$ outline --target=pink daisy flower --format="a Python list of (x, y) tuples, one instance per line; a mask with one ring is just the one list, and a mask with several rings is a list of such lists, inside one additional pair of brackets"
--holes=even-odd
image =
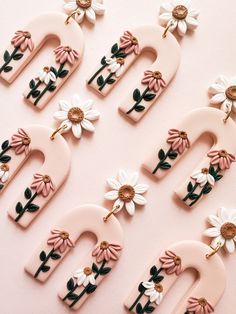
[(165, 88), (166, 86), (166, 84), (162, 77), (162, 76), (161, 72), (157, 71), (152, 72), (154, 71), (147, 70), (144, 74), (144, 78), (142, 79), (142, 83), (146, 85), (148, 85), (149, 89), (154, 91), (156, 94), (160, 89), (161, 88)]
[(58, 46), (54, 51), (56, 58), (56, 62), (58, 62), (61, 64), (63, 64), (67, 62), (71, 64), (72, 65), (74, 64), (75, 60), (79, 58), (79, 55), (77, 51), (75, 50), (74, 50), (68, 46)]
[(140, 52), (140, 49), (138, 39), (132, 35), (132, 33), (128, 31), (125, 31), (123, 35), (120, 39), (120, 47), (121, 49), (125, 49), (125, 53), (129, 54), (130, 53), (134, 52), (137, 56)]
[(22, 154), (23, 152), (27, 155), (28, 154), (30, 150), (30, 146), (31, 140), (30, 138), (23, 129), (19, 128), (17, 133), (12, 136), (11, 148), (12, 147), (17, 155)]
[(34, 48), (34, 45), (32, 40), (30, 32), (26, 31), (17, 31), (11, 42), (15, 48), (21, 48), (19, 49), (23, 52), (27, 50), (25, 49), (29, 49), (31, 52)]
[(187, 310), (196, 314), (209, 314), (214, 312), (214, 311), (213, 307), (209, 304), (205, 298), (197, 298), (191, 297), (188, 301), (188, 305)]
[(38, 195), (41, 194), (44, 196), (42, 197), (47, 197), (51, 191), (54, 191), (54, 186), (51, 179), (48, 175), (35, 174), (34, 176), (34, 180), (35, 179), (31, 185), (31, 188), (36, 190), (36, 192)]
[(115, 260), (114, 261), (118, 260), (119, 256), (119, 251), (123, 248), (119, 245), (115, 244), (110, 244), (106, 241), (102, 241), (100, 244), (95, 247), (92, 253), (92, 256), (96, 257), (96, 261), (99, 263), (105, 260), (108, 262), (111, 260)]
[(209, 152), (207, 156), (211, 158), (210, 164), (211, 162), (211, 165), (218, 165), (221, 170), (229, 169), (231, 165), (232, 162), (235, 162), (236, 159), (234, 155), (229, 153), (225, 150), (224, 149), (222, 150), (214, 150)]
[(170, 143), (172, 148), (174, 151), (178, 151), (181, 154), (188, 148), (190, 147), (190, 143), (186, 132), (184, 131), (180, 131), (176, 129), (172, 129), (168, 132), (170, 136), (167, 140), (167, 143)]
[(58, 250), (61, 252), (59, 253), (64, 253), (68, 246), (69, 247), (74, 247), (74, 245), (70, 238), (68, 237), (70, 236), (68, 232), (54, 229), (54, 230), (51, 231), (51, 235), (48, 240), (47, 243), (50, 245), (52, 245), (54, 250)]
[(175, 273), (178, 277), (182, 271), (182, 263), (181, 258), (171, 251), (167, 250), (169, 251), (166, 251), (164, 256), (163, 256), (159, 259), (162, 264), (162, 268), (165, 269), (166, 274), (169, 275)]

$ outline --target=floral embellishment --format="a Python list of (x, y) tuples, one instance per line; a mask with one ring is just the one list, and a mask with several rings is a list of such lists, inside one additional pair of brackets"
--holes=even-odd
[(214, 308), (209, 304), (205, 298), (199, 298), (190, 297), (188, 301), (187, 311), (189, 311), (190, 313), (199, 314), (203, 314), (201, 313), (208, 314), (212, 313), (214, 312)]
[(92, 109), (93, 105), (93, 101), (89, 100), (83, 103), (78, 95), (73, 95), (72, 103), (66, 102), (68, 101), (63, 100), (59, 102), (60, 110), (54, 114), (54, 118), (59, 121), (62, 121), (60, 127), (62, 127), (64, 132), (66, 132), (72, 129), (73, 134), (77, 139), (81, 138), (82, 133), (82, 129), (85, 129), (86, 131), (93, 132), (95, 131), (95, 127), (93, 125), (91, 121), (94, 121), (100, 118), (100, 114), (96, 109)]
[(92, 269), (90, 267), (86, 267), (83, 269), (78, 269), (74, 275), (74, 276), (77, 280), (77, 285), (79, 286), (83, 285), (85, 288), (89, 283), (93, 285), (95, 284), (95, 278)]
[(49, 245), (53, 245), (53, 249), (55, 250), (59, 250), (59, 251), (61, 254), (65, 252), (68, 247), (70, 248), (75, 246), (74, 245), (72, 241), (71, 241), (69, 233), (65, 231), (61, 231), (55, 229), (51, 231), (51, 235), (48, 240), (47, 242)]
[(208, 221), (212, 227), (211, 227), (206, 230), (205, 229), (204, 235), (213, 238), (212, 243), (211, 241), (211, 246), (214, 250), (218, 246), (220, 245), (221, 247), (225, 246), (226, 251), (229, 253), (233, 253), (235, 251), (236, 233), (236, 210), (232, 211), (228, 210), (225, 208), (221, 208), (219, 211), (218, 215), (211, 215), (208, 217)]
[(223, 75), (222, 75), (216, 79), (215, 83), (212, 84), (209, 89), (209, 93), (211, 97), (210, 99), (210, 103), (216, 105), (220, 105), (222, 110), (228, 115), (230, 115), (231, 111), (236, 112), (236, 77), (229, 78)]
[(0, 182), (4, 183), (8, 180), (9, 176), (9, 172), (10, 168), (7, 164), (0, 164)]
[(229, 153), (224, 149), (222, 150), (214, 150), (209, 152), (207, 156), (211, 158), (211, 162), (210, 160), (211, 165), (217, 165), (221, 170), (225, 170), (230, 168), (232, 162), (235, 162), (236, 160), (235, 156), (233, 154)]
[(124, 69), (125, 58), (115, 58), (117, 59), (111, 58), (106, 58), (106, 62), (109, 66), (108, 67), (108, 71), (109, 71), (117, 77), (117, 78), (120, 77)]
[(77, 51), (68, 46), (58, 46), (54, 51), (56, 59), (56, 62), (58, 62), (61, 64), (63, 64), (67, 62), (72, 65), (76, 62), (74, 61), (79, 58), (79, 55)]
[(181, 274), (182, 270), (182, 261), (180, 257), (178, 256), (173, 252), (168, 250), (169, 251), (166, 251), (164, 256), (163, 256), (159, 259), (162, 264), (162, 267), (165, 271), (167, 275), (171, 275), (171, 274), (175, 273), (177, 276)]
[(47, 85), (50, 81), (55, 82), (56, 80), (56, 76), (54, 72), (53, 71), (52, 72), (50, 68), (46, 66), (47, 67), (45, 67), (39, 72), (38, 77), (39, 80)]
[(178, 30), (177, 31), (180, 36), (184, 36), (189, 28), (189, 30), (195, 30), (199, 24), (197, 19), (199, 15), (199, 11), (195, 10), (196, 9), (191, 8), (189, 1), (185, 0), (180, 0), (177, 5), (176, 2), (168, 3), (164, 3), (161, 5), (159, 18), (162, 23), (168, 27), (171, 32), (172, 32), (176, 29)]
[(44, 197), (49, 197), (47, 196), (51, 193), (50, 192), (54, 191), (55, 187), (50, 177), (51, 176), (39, 174), (38, 173), (34, 175), (34, 180), (32, 184), (31, 183), (31, 188), (36, 190), (37, 195), (41, 195), (40, 194)]
[(145, 293), (144, 294), (150, 298), (150, 302), (152, 303), (154, 302), (158, 305), (160, 304), (163, 298), (163, 286), (160, 284), (156, 284), (152, 282), (143, 282), (142, 284), (146, 289)]
[(85, 15), (86, 17), (90, 23), (95, 24), (96, 20), (96, 15), (104, 15), (105, 11), (105, 6), (101, 3), (96, 0), (63, 0), (67, 3), (64, 4), (64, 9), (69, 16), (71, 17), (73, 16), (77, 23), (81, 23), (84, 19)]
[(111, 261), (109, 260), (117, 261), (119, 257), (119, 251), (123, 248), (119, 245), (115, 244), (111, 244), (106, 241), (102, 241), (100, 244), (95, 247), (92, 253), (92, 256), (97, 258), (96, 259), (97, 263), (99, 263), (105, 260), (107, 262)]
[(197, 171), (192, 174), (191, 178), (193, 178), (202, 188), (205, 184), (209, 183), (212, 187), (213, 185), (214, 187), (215, 181), (214, 177), (210, 174), (208, 168), (204, 168), (202, 169)]
[(161, 72), (157, 71), (152, 72), (154, 71), (147, 70), (144, 74), (144, 78), (142, 79), (142, 83), (148, 85), (150, 91), (154, 91), (156, 93), (158, 92), (160, 88), (165, 88), (166, 86), (166, 84), (162, 77), (162, 76)]
[(22, 154), (23, 152), (27, 155), (30, 151), (30, 146), (31, 140), (29, 136), (27, 134), (23, 129), (19, 128), (17, 133), (12, 136), (11, 146), (14, 150), (16, 155)]
[(28, 49), (33, 52), (34, 46), (31, 36), (30, 32), (26, 31), (17, 31), (11, 42), (15, 48), (19, 48), (22, 52), (24, 52)]
[(124, 49), (125, 53), (129, 54), (130, 53), (134, 52), (137, 55), (141, 54), (140, 53), (140, 49), (138, 39), (134, 36), (133, 35), (130, 31), (125, 31), (123, 35), (120, 39), (120, 48), (123, 49)]
[(116, 208), (115, 213), (119, 212), (125, 206), (126, 210), (130, 215), (134, 215), (135, 211), (135, 204), (142, 205), (146, 205), (146, 199), (140, 194), (144, 194), (148, 189), (150, 187), (146, 184), (137, 184), (139, 175), (137, 172), (130, 174), (123, 170), (120, 170), (118, 174), (118, 180), (113, 178), (108, 179), (107, 182), (108, 186), (113, 190), (106, 193), (105, 198), (109, 200), (114, 200), (114, 208)]

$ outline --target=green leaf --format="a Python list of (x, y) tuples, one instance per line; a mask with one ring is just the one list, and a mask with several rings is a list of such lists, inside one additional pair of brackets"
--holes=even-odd
[(101, 64), (104, 65), (106, 64), (106, 57), (104, 56), (101, 60)]
[(216, 175), (215, 180), (216, 181), (218, 181), (222, 179), (223, 177), (223, 175)]
[(111, 49), (111, 53), (114, 54), (115, 54), (119, 51), (119, 47), (117, 43), (113, 45)]
[(159, 160), (163, 160), (165, 157), (165, 153), (163, 149), (160, 149), (158, 155)]
[(215, 171), (214, 167), (211, 165), (209, 169), (209, 172), (214, 178), (216, 174)]
[(1, 191), (4, 187), (4, 185), (2, 184), (0, 184), (0, 189)]
[(187, 187), (187, 191), (190, 192), (192, 191), (193, 187), (193, 186), (192, 182), (189, 182)]
[(108, 274), (111, 270), (111, 268), (110, 267), (106, 267), (100, 270), (100, 275), (104, 275)]
[(117, 53), (116, 56), (118, 58), (126, 58), (127, 55), (125, 53), (121, 52), (119, 53)]
[(178, 155), (179, 154), (175, 151), (172, 150), (168, 152), (168, 157), (172, 160), (176, 159)]
[(69, 71), (68, 70), (65, 70), (61, 71), (58, 75), (59, 78), (64, 78), (68, 75)]
[(198, 198), (198, 194), (194, 194), (196, 193), (192, 194), (189, 196), (190, 201), (191, 200), (196, 200)]
[(142, 285), (144, 284), (140, 283), (138, 289), (139, 292), (142, 293), (147, 289)]
[(8, 148), (9, 146), (9, 141), (7, 140), (3, 142), (1, 146), (2, 150), (4, 150)]
[(44, 262), (46, 260), (47, 256), (45, 252), (46, 251), (42, 251), (40, 254), (40, 256), (39, 256), (41, 261)]
[(86, 289), (86, 293), (88, 294), (92, 294), (94, 292), (96, 292), (94, 291), (98, 288), (97, 287), (96, 285), (88, 285)]
[(22, 206), (21, 202), (18, 202), (16, 205), (15, 209), (17, 214), (21, 214), (23, 210), (23, 204)]
[(152, 306), (148, 306), (146, 309), (146, 313), (148, 313), (148, 314), (153, 312), (155, 309), (156, 308)]
[(111, 85), (115, 83), (117, 81), (114, 79), (110, 78), (107, 82), (107, 84)]
[(162, 276), (156, 275), (158, 276), (154, 276), (153, 279), (154, 283), (160, 283), (164, 278), (164, 276)]
[(52, 92), (55, 91), (56, 87), (56, 85), (50, 85), (48, 89), (51, 93)]
[(35, 81), (32, 79), (29, 83), (29, 85), (30, 89), (34, 89), (36, 84), (35, 85)]
[(34, 98), (36, 98), (40, 95), (40, 91), (39, 90), (35, 90), (32, 94), (33, 99)]
[(52, 71), (57, 77), (57, 73), (58, 74), (56, 69), (52, 66), (50, 68), (51, 73)]
[(69, 297), (66, 297), (70, 300), (76, 300), (78, 297), (78, 295), (74, 293), (71, 294), (67, 296)]
[(140, 100), (141, 94), (139, 89), (135, 89), (133, 93), (133, 100), (137, 102), (138, 101)]
[(160, 164), (160, 168), (164, 170), (167, 170), (171, 168), (171, 166), (168, 162), (164, 162)]
[(97, 78), (97, 82), (98, 86), (102, 86), (104, 83), (104, 79), (102, 75), (101, 75)]
[(7, 50), (4, 52), (4, 56), (3, 57), (5, 62), (8, 62), (9, 61), (11, 57), (9, 52)]
[(205, 185), (203, 188), (202, 192), (203, 194), (207, 194), (211, 192), (212, 188), (210, 185)]
[(24, 195), (26, 199), (30, 199), (32, 196), (32, 191), (28, 188), (27, 187), (24, 193)]
[(92, 266), (92, 270), (94, 273), (98, 273), (99, 271), (98, 267), (94, 262)]
[(139, 105), (135, 107), (135, 111), (137, 112), (141, 112), (146, 109), (145, 108), (145, 107), (141, 105)]
[(11, 66), (8, 66), (4, 67), (4, 72), (7, 73), (11, 71), (12, 71), (13, 67)]
[(61, 256), (59, 254), (55, 253), (54, 252), (51, 256), (52, 261), (53, 260), (57, 260), (61, 258)]
[(16, 60), (20, 60), (23, 56), (23, 54), (19, 53), (13, 56), (13, 60), (18, 61)]
[(150, 271), (150, 275), (153, 276), (157, 275), (158, 271), (156, 266), (155, 265), (151, 267)]
[(33, 213), (37, 211), (39, 210), (37, 209), (41, 208), (37, 205), (33, 204), (29, 204), (29, 205), (27, 209), (28, 212)]
[(138, 303), (136, 307), (136, 313), (138, 314), (142, 314), (143, 313), (143, 309), (141, 303)]
[(49, 271), (50, 270), (50, 266), (44, 265), (41, 269), (41, 271), (45, 273)]
[(11, 159), (11, 157), (7, 155), (3, 155), (5, 156), (0, 157), (0, 162), (4, 163), (8, 163)]
[(152, 94), (151, 93), (147, 94), (143, 97), (145, 101), (152, 101), (156, 96), (156, 94)]
[(70, 291), (74, 289), (75, 285), (73, 278), (69, 278), (71, 279), (67, 282), (67, 289)]

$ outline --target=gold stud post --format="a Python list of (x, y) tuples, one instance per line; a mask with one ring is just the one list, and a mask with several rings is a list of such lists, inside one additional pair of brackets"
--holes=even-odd
[(224, 123), (227, 123), (227, 121), (229, 118), (232, 112), (232, 108), (231, 108), (224, 119), (223, 120)]
[(69, 15), (68, 16), (65, 22), (66, 25), (68, 25), (71, 18), (76, 14), (80, 15), (81, 13), (79, 9), (77, 9), (74, 11)]
[(212, 248), (211, 246), (212, 251), (213, 252), (211, 252), (207, 254), (206, 255), (207, 260), (208, 259), (213, 256), (220, 250), (221, 246), (221, 245), (222, 244), (218, 243), (216, 248)]
[(168, 30), (169, 32), (170, 27), (172, 27), (174, 25), (172, 21), (169, 25), (166, 26), (168, 27), (166, 27), (162, 36), (164, 38), (166, 38), (167, 34)]
[(53, 141), (58, 133), (60, 133), (67, 128), (67, 126), (65, 123), (64, 125), (60, 127), (56, 130), (54, 131), (50, 138), (52, 141)]
[(113, 208), (109, 213), (108, 213), (106, 217), (103, 218), (103, 221), (106, 222), (107, 222), (109, 218), (113, 215), (114, 215), (115, 211), (119, 209), (121, 207), (118, 205), (114, 207)]

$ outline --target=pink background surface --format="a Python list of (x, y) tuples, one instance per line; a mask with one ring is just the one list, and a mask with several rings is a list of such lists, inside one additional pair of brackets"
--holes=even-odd
[[(93, 98), (97, 108), (101, 113), (101, 119), (96, 125), (96, 133), (92, 136), (85, 135), (80, 142), (73, 141), (72, 136), (67, 136), (73, 154), (72, 169), (69, 179), (42, 213), (28, 230), (21, 230), (7, 217), (6, 210), (19, 192), (24, 188), (24, 180), (30, 177), (43, 160), (42, 156), (34, 155), (1, 197), (0, 225), (1, 245), (0, 257), (1, 261), (0, 274), (0, 313), (5, 314), (58, 314), (67, 313), (67, 309), (57, 298), (58, 289), (66, 280), (69, 273), (77, 268), (94, 243), (94, 237), (83, 237), (83, 240), (64, 261), (45, 285), (39, 285), (23, 271), (24, 265), (33, 251), (60, 216), (81, 204), (90, 203), (108, 206), (103, 199), (106, 177), (115, 176), (120, 167), (132, 171), (140, 170), (140, 165), (150, 153), (155, 151), (170, 127), (174, 127), (184, 114), (194, 108), (208, 105), (207, 88), (219, 74), (234, 75), (234, 69), (236, 50), (232, 34), (236, 26), (235, 14), (236, 4), (234, 0), (222, 1), (193, 1), (194, 6), (201, 10), (200, 27), (193, 36), (186, 36), (182, 42), (182, 60), (180, 68), (174, 80), (168, 89), (140, 123), (133, 125), (117, 112), (117, 108), (121, 101), (120, 95), (133, 88), (135, 83), (133, 78), (150, 63), (154, 56), (147, 54), (133, 67), (119, 85), (104, 100), (86, 88), (85, 79), (103, 55), (124, 31), (136, 25), (148, 23), (157, 23), (157, 11), (161, 1), (127, 0), (112, 1), (106, 0), (107, 11), (105, 17), (98, 20), (96, 26), (92, 27), (85, 22), (82, 27), (86, 38), (85, 56), (80, 68), (43, 111), (37, 112), (23, 103), (22, 94), (28, 82), (47, 60), (47, 53), (57, 45), (57, 41), (51, 41), (11, 87), (0, 84), (0, 91), (2, 108), (0, 116), (1, 126), (1, 140), (5, 139), (19, 127), (33, 122), (51, 126), (55, 125), (51, 116), (58, 108), (58, 99), (69, 99), (73, 93), (79, 93), (84, 99)], [(80, 313), (115, 314), (126, 313), (123, 302), (144, 271), (165, 247), (175, 241), (186, 239), (202, 240), (201, 235), (206, 226), (205, 219), (208, 214), (215, 213), (220, 206), (234, 208), (236, 169), (234, 165), (214, 191), (193, 210), (187, 210), (181, 202), (175, 200), (173, 190), (190, 171), (212, 144), (210, 139), (202, 139), (166, 178), (160, 182), (155, 182), (142, 171), (140, 181), (150, 183), (150, 189), (147, 195), (148, 205), (144, 208), (137, 209), (136, 216), (130, 220), (124, 212), (118, 216), (125, 232), (125, 246), (121, 260), (110, 276), (105, 280), (92, 298), (81, 308)], [(61, 3), (57, 1), (21, 1), (0, 2), (1, 19), (0, 24), (1, 32), (0, 45), (4, 49), (14, 32), (23, 27), (31, 17), (49, 10), (61, 11)], [(236, 288), (235, 255), (224, 257), (228, 278), (226, 293), (217, 307), (215, 314), (233, 314), (236, 306), (235, 292)], [(170, 313), (176, 304), (193, 282), (194, 276), (189, 272), (181, 277), (159, 309), (159, 314)], [(216, 277), (214, 284), (219, 284)]]

